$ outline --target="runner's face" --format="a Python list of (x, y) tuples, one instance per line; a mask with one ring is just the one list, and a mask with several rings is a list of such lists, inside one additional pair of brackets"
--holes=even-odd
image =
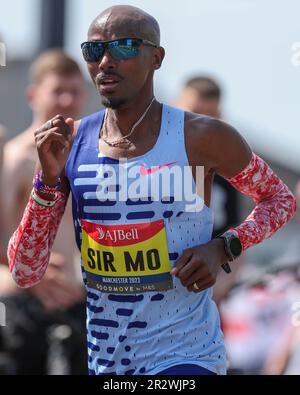
[[(106, 51), (100, 61), (96, 63), (87, 63), (88, 70), (95, 85), (102, 98), (102, 102), (104, 106), (116, 109), (131, 101), (138, 100), (152, 88), (152, 81), (155, 68), (154, 64), (156, 60), (153, 53), (155, 49), (147, 46), (141, 45), (139, 53), (137, 57), (126, 60), (116, 60)], [(122, 38), (136, 38), (137, 34), (129, 30), (113, 28), (106, 25), (103, 29), (99, 25), (91, 30), (88, 37), (88, 41), (107, 41)]]

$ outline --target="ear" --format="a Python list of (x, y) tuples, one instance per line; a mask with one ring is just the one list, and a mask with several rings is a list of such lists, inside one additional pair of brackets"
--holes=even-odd
[(165, 51), (163, 47), (159, 47), (155, 49), (154, 48), (153, 65), (154, 70), (159, 70), (163, 62), (165, 55)]

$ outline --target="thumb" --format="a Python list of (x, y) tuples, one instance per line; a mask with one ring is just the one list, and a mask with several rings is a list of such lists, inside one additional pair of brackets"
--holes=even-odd
[(74, 119), (70, 118), (67, 118), (65, 122), (67, 122), (65, 123), (69, 126), (70, 130), (70, 135), (72, 136), (74, 132), (74, 125), (75, 123)]

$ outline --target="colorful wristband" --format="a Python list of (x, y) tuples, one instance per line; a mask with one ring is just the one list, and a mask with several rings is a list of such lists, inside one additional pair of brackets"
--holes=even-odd
[(35, 189), (37, 191), (41, 193), (52, 195), (56, 195), (54, 194), (59, 190), (61, 183), (60, 177), (58, 180), (57, 184), (53, 186), (49, 186), (45, 184), (41, 181), (42, 173), (42, 171), (41, 171), (35, 175), (33, 182), (33, 186)]
[(53, 207), (55, 204), (56, 200), (50, 201), (48, 201), (40, 197), (36, 192), (34, 188), (33, 188), (31, 192), (31, 196), (34, 201), (38, 204), (43, 207), (48, 207), (46, 208)]

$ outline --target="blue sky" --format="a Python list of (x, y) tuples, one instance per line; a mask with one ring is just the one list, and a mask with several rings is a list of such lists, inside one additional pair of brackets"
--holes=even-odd
[[(279, 161), (289, 164), (300, 172), (300, 118), (299, 114), (300, 96), (300, 66), (296, 67), (292, 64), (292, 44), (300, 41), (300, 1), (294, 0), (279, 1), (263, 0), (181, 0), (126, 0), (126, 3), (140, 7), (154, 15), (160, 23), (162, 32), (162, 44), (166, 49), (167, 53), (163, 68), (157, 73), (156, 84), (159, 99), (171, 102), (186, 77), (199, 73), (207, 73), (218, 78), (225, 90), (224, 111), (227, 118), (236, 125), (254, 148), (258, 146), (262, 153), (276, 155)], [(9, 56), (31, 56), (37, 44), (39, 24), (38, 17), (41, 0), (2, 0), (0, 12), (0, 31), (4, 36)], [(80, 57), (80, 44), (86, 37), (86, 32), (89, 24), (96, 15), (108, 6), (121, 3), (120, 1), (92, 0), (68, 0), (67, 48), (79, 61)]]

